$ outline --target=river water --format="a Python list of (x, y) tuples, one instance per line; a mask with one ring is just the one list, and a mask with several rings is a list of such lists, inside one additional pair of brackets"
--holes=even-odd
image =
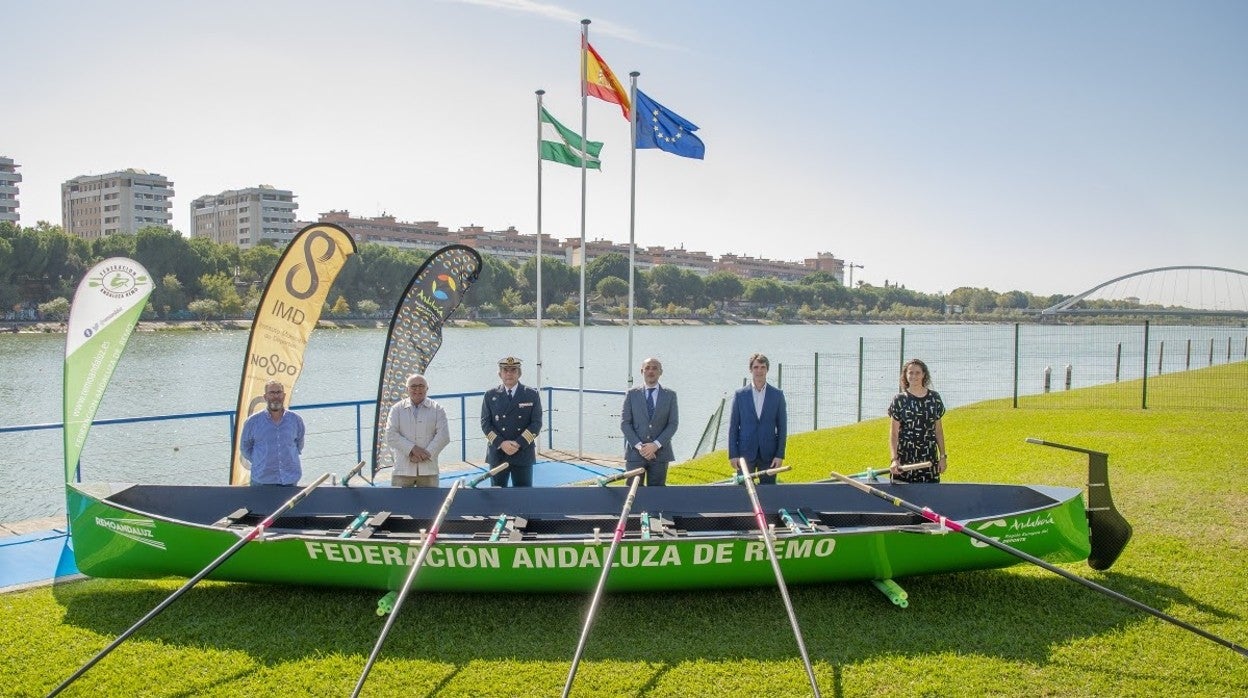
[[(1145, 358), (1143, 326), (1072, 326), (943, 325), (902, 328), (894, 325), (800, 325), (796, 326), (644, 326), (633, 329), (633, 360), (629, 366), (627, 327), (589, 327), (583, 335), (585, 370), (578, 370), (582, 339), (576, 327), (547, 328), (541, 333), (543, 386), (623, 391), (646, 356), (660, 357), (666, 369), (661, 381), (678, 392), (681, 426), (674, 443), (678, 461), (690, 457), (722, 399), (745, 382), (749, 354), (760, 350), (772, 359), (772, 382), (781, 384), (788, 396), (791, 433), (881, 416), (895, 390), (901, 357), (924, 357), (933, 371), (934, 385), (950, 407), (1014, 394), (1016, 353), (1019, 395), (1042, 393), (1045, 367), (1051, 368), (1053, 390), (1064, 389), (1065, 365), (1071, 365), (1073, 388), (1142, 376)], [(166, 331), (135, 333), (115, 373), (96, 419), (233, 410), (248, 335), (243, 331)], [(227, 417), (95, 426), (81, 458), (84, 481), (226, 483), (231, 435)], [(480, 391), (497, 384), (497, 358), (512, 354), (525, 360), (523, 383), (535, 383), (538, 335), (534, 328), (446, 328), (443, 345), (428, 372), (432, 395), (468, 394), (444, 399), (455, 437), (443, 460), (481, 460), (483, 448), (477, 423)], [(321, 328), (312, 334), (302, 375), (292, 394), (293, 406), (375, 399), (385, 340), (384, 330)], [(64, 334), (0, 334), (0, 426), (61, 422)], [(0, 434), (7, 474), (0, 482), (0, 523), (63, 513), (64, 509), (60, 429)], [(556, 392), (542, 445), (587, 453), (616, 453), (624, 448), (619, 433), (620, 396), (596, 393)], [(1150, 327), (1149, 375), (1228, 361), (1242, 361), (1248, 342), (1244, 327)], [(303, 412), (309, 428), (304, 477), (347, 470), (359, 453), (354, 407)], [(371, 441), (372, 407), (361, 409), (364, 456)]]

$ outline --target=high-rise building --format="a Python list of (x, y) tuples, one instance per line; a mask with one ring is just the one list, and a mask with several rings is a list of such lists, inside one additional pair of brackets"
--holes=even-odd
[(20, 223), (18, 194), (19, 190), (18, 183), (22, 181), (22, 176), (15, 171), (19, 166), (9, 157), (0, 156), (0, 222), (5, 221), (15, 223)]
[(101, 175), (83, 175), (65, 182), (61, 185), (63, 225), (66, 233), (89, 239), (96, 239), (120, 233), (134, 233), (147, 226), (171, 227), (172, 211), (173, 183), (162, 175), (134, 168)]
[(276, 189), (268, 184), (251, 188), (225, 191), (215, 195), (200, 196), (191, 203), (191, 236), (208, 237), (220, 244), (235, 245), (245, 250), (264, 240), (273, 240), (280, 248), (289, 243), (298, 229), (295, 212), (298, 207), (292, 191)]

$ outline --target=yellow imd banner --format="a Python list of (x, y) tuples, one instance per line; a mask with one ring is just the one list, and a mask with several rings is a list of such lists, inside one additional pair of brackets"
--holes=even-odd
[(317, 325), (331, 286), (349, 256), (356, 252), (355, 242), (345, 230), (333, 224), (315, 224), (302, 229), (292, 240), (278, 262), (262, 296), (253, 321), (240, 386), (234, 428), (230, 485), (248, 484), (250, 473), (240, 454), (240, 442), (244, 421), (264, 404), (265, 384), (271, 380), (282, 381), (289, 405), (295, 384), (302, 370), (305, 349), (310, 335)]

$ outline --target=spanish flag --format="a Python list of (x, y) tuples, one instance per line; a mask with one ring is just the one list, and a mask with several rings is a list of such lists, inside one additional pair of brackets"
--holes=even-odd
[(585, 89), (587, 95), (620, 105), (625, 119), (630, 119), (630, 101), (627, 92), (602, 58), (589, 43), (585, 41)]

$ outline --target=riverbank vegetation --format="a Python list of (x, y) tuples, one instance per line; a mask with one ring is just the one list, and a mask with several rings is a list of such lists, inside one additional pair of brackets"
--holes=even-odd
[[(0, 322), (61, 321), (67, 316), (73, 290), (94, 263), (112, 256), (130, 257), (144, 265), (153, 277), (154, 289), (142, 319), (168, 321), (250, 319), (282, 250), (265, 244), (244, 250), (200, 237), (188, 238), (167, 228), (153, 227), (91, 241), (68, 235), (59, 227), (41, 223), (31, 229), (0, 222)], [(634, 272), (634, 317), (643, 320), (684, 320), (710, 323), (763, 322), (859, 322), (1018, 321), (1033, 317), (1026, 313), (1051, 306), (1065, 296), (1039, 296), (1020, 290), (998, 292), (985, 288), (957, 287), (946, 293), (925, 293), (890, 284), (875, 286), (861, 282), (850, 289), (825, 271), (791, 282), (768, 278), (744, 279), (723, 271), (704, 276), (669, 264)], [(366, 243), (348, 260), (331, 289), (322, 317), (347, 321), (388, 320), (392, 309), (427, 252)], [(483, 271), (454, 317), (467, 320), (522, 320), (536, 318), (536, 261), (514, 264), (485, 254)], [(589, 314), (604, 321), (628, 318), (628, 258), (615, 252), (590, 261), (585, 271)], [(543, 260), (541, 305), (544, 317), (556, 322), (579, 318), (579, 269), (555, 258)], [(1085, 307), (1140, 308), (1127, 301), (1085, 301)]]
[[(868, 583), (792, 587), (792, 599), (823, 695), (849, 698), (876, 696), (1227, 696), (1248, 694), (1248, 663), (1233, 651), (1026, 563), (1009, 569), (901, 579), (911, 605), (898, 609)], [(1248, 587), (1242, 583), (1248, 539), (1248, 480), (1233, 455), (1248, 451), (1248, 434), (1201, 410), (1071, 410), (1064, 395), (1041, 396), (1026, 410), (1011, 409), (1009, 399), (953, 409), (944, 420), (952, 455), (946, 480), (1079, 486), (1086, 481), (1086, 459), (1080, 454), (1023, 443), (1029, 436), (1108, 452), (1115, 504), (1134, 526), (1135, 536), (1111, 571), (1095, 572), (1080, 562), (1062, 567), (1240, 645), (1248, 641)], [(219, 696), (223, 697), (348, 695), (383, 624), (373, 613), (379, 592), (204, 582), (186, 595), (80, 679), (65, 695)], [(608, 594), (603, 600), (578, 673), (574, 696), (706, 696), (811, 695), (777, 589), (658, 594)], [(417, 595), (410, 598), (365, 686), (364, 696), (552, 696), (561, 691), (590, 595)], [(89, 580), (0, 595), (0, 646), (5, 647), (0, 680), (14, 696), (42, 696), (179, 586), (182, 580), (140, 581)], [(808, 481), (885, 464), (887, 423), (879, 419), (790, 437), (785, 481)], [(674, 468), (668, 482), (684, 484), (722, 479), (731, 473), (723, 451)], [(1190, 390), (1188, 373), (1157, 378), (1154, 390)], [(1241, 364), (1207, 369), (1226, 372), (1248, 390)]]

